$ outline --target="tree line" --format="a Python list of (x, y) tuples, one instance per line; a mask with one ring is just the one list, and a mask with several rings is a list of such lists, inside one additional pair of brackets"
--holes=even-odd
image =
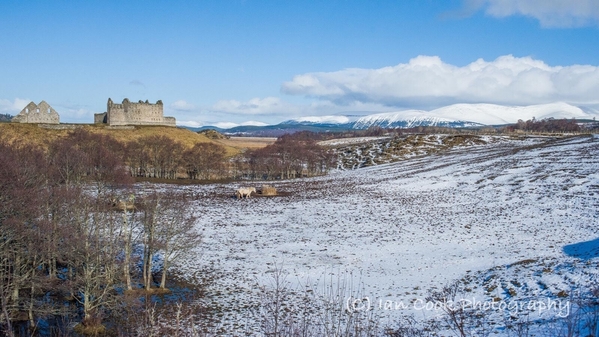
[[(126, 165), (121, 159), (120, 146), (109, 137), (77, 131), (65, 138), (51, 143), (46, 151), (28, 144), (0, 140), (0, 335), (11, 336), (32, 335), (44, 328), (47, 335), (59, 335), (69, 328), (60, 322), (77, 320), (76, 331), (87, 334), (103, 332), (103, 319), (133, 305), (129, 296), (141, 291), (146, 293), (167, 292), (169, 264), (188, 249), (195, 247), (201, 238), (194, 229), (196, 218), (188, 211), (191, 199), (184, 194), (151, 190), (137, 191), (131, 188), (132, 180)], [(158, 256), (162, 262), (155, 267)]]
[(517, 130), (546, 133), (565, 132), (577, 132), (582, 130), (575, 119), (558, 119), (550, 118), (538, 120), (533, 117), (532, 119), (525, 121), (520, 119), (516, 124), (512, 125), (506, 127), (507, 131), (511, 132)]
[(267, 180), (280, 179), (289, 179), (301, 177), (314, 176), (326, 174), (335, 164), (334, 158), (332, 152), (318, 145), (316, 140), (319, 138), (313, 132), (299, 132), (297, 133), (284, 135), (278, 138), (275, 143), (260, 149), (248, 152), (242, 159), (244, 165), (240, 165), (241, 169), (236, 170), (238, 177), (243, 178)]
[[(173, 139), (162, 135), (145, 136), (125, 143), (118, 142), (110, 136), (91, 133), (78, 128), (67, 137), (50, 143), (48, 151), (53, 160), (65, 160), (76, 166), (86, 153), (91, 153), (97, 156), (110, 154), (107, 160), (115, 161), (125, 169), (129, 176), (135, 178), (143, 178), (207, 180), (256, 179), (272, 180), (311, 176), (326, 174), (333, 166), (332, 153), (326, 149), (317, 145), (317, 140), (324, 138), (312, 132), (301, 132), (282, 136), (273, 144), (257, 150), (249, 150), (234, 156), (228, 155), (224, 146), (214, 143), (196, 143), (190, 148)], [(91, 144), (82, 141), (87, 137), (93, 137), (99, 143)], [(66, 171), (64, 179), (72, 179), (71, 173)], [(78, 178), (87, 177), (86, 172)]]

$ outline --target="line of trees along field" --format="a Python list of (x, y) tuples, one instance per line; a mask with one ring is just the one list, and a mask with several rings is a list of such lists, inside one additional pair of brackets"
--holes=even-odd
[(326, 174), (329, 169), (335, 165), (332, 154), (322, 147), (316, 144), (314, 134), (310, 132), (302, 132), (291, 135), (280, 136), (274, 144), (248, 153), (242, 160), (236, 171), (238, 176), (254, 179), (288, 179), (309, 176), (313, 176)]
[(538, 120), (534, 118), (526, 121), (520, 119), (516, 124), (505, 127), (508, 132), (518, 130), (536, 132), (546, 132), (550, 133), (561, 132), (577, 132), (582, 130), (575, 119), (558, 119), (550, 118)]
[[(132, 179), (122, 159), (123, 148), (109, 137), (83, 132), (74, 132), (68, 137), (52, 143), (46, 151), (25, 144), (0, 142), (0, 336), (29, 336), (44, 329), (46, 335), (70, 335), (58, 319), (80, 322), (75, 331), (86, 333), (102, 332), (102, 319), (132, 305), (128, 298), (143, 289), (146, 293), (167, 292), (168, 264), (197, 244), (201, 238), (194, 229), (196, 219), (188, 212), (190, 200), (186, 195), (150, 190), (135, 193), (129, 188)], [(159, 274), (153, 263), (159, 254), (162, 258)]]
[(206, 180), (233, 179), (257, 179), (264, 180), (285, 179), (326, 174), (328, 170), (334, 166), (334, 161), (331, 153), (322, 147), (318, 146), (310, 133), (299, 133), (292, 135), (286, 135), (281, 137), (273, 144), (260, 149), (246, 152), (231, 158), (227, 157), (225, 147), (212, 143), (197, 143), (191, 149), (186, 149), (179, 143), (165, 136), (154, 136), (144, 137), (118, 148), (114, 148), (115, 153), (121, 154), (124, 162), (133, 177), (140, 177), (170, 179), (182, 178)]

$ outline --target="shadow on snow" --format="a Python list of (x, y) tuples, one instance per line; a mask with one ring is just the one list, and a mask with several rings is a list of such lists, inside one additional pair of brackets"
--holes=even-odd
[(590, 241), (586, 241), (572, 244), (564, 246), (563, 250), (565, 254), (572, 257), (576, 257), (584, 260), (588, 260), (599, 256), (599, 238)]

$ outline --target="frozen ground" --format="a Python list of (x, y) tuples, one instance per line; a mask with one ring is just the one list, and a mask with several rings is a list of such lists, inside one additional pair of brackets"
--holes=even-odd
[[(365, 296), (378, 305), (379, 300), (412, 305), (406, 309), (383, 312), (389, 316), (410, 313), (423, 316), (431, 314), (417, 311), (413, 305), (427, 296), (429, 290), (437, 289), (460, 279), (469, 295), (479, 300), (524, 300), (548, 298), (558, 299), (582, 286), (589, 286), (596, 282), (598, 249), (599, 191), (599, 139), (589, 137), (560, 139), (544, 138), (495, 142), (480, 146), (458, 148), (448, 152), (350, 171), (337, 171), (325, 177), (278, 182), (272, 184), (289, 195), (236, 200), (231, 196), (239, 184), (184, 187), (201, 196), (197, 202), (197, 212), (202, 215), (197, 227), (204, 235), (203, 244), (178, 264), (177, 269), (191, 276), (211, 264), (223, 273), (209, 294), (222, 311), (219, 324), (228, 332), (258, 331), (257, 323), (245, 311), (258, 304), (259, 292), (255, 284), (268, 284), (275, 265), (281, 267), (289, 274), (287, 278), (294, 286), (317, 287), (319, 282), (337, 279), (350, 280), (360, 287), (360, 296)], [(495, 326), (501, 331), (502, 320), (496, 318)]]

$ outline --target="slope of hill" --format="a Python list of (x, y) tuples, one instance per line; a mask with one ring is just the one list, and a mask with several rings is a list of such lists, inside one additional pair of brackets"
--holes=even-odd
[[(207, 137), (183, 128), (179, 128), (155, 126), (138, 126), (131, 128), (125, 128), (113, 129), (102, 126), (94, 125), (61, 125), (59, 129), (51, 128), (45, 128), (39, 127), (35, 124), (0, 123), (0, 137), (9, 140), (17, 140), (22, 142), (35, 144), (45, 148), (51, 141), (64, 137), (75, 128), (82, 128), (93, 133), (108, 135), (121, 142), (127, 142), (135, 140), (141, 137), (157, 135), (171, 138), (189, 148), (198, 143), (219, 143)], [(226, 145), (227, 155), (233, 155), (239, 153), (241, 149)]]
[[(504, 303), (503, 307), (475, 311), (483, 316), (470, 331), (472, 336), (520, 336), (516, 330), (519, 324), (536, 336), (557, 336), (556, 330), (572, 322), (546, 307), (509, 311), (512, 306), (557, 301), (564, 305), (572, 296), (596, 286), (599, 258), (596, 228), (599, 187), (598, 164), (599, 139), (591, 137), (529, 138), (475, 146), (358, 170), (342, 171), (323, 177), (274, 182), (278, 190), (289, 192), (286, 197), (239, 200), (228, 197), (240, 183), (193, 187), (195, 192), (207, 195), (196, 204), (203, 214), (197, 225), (206, 238), (199, 248), (178, 262), (176, 270), (193, 275), (205, 265), (215, 266), (223, 275), (205, 297), (211, 300), (210, 307), (223, 308), (219, 321), (227, 332), (259, 331), (260, 321), (251, 318), (251, 310), (265, 303), (265, 296), (281, 289), (273, 286), (273, 278), (280, 274), (288, 285), (286, 291), (296, 291), (286, 303), (291, 313), (304, 313), (306, 307), (314, 310), (314, 321), (320, 323), (325, 315), (327, 289), (346, 291), (336, 296), (344, 309), (348, 299), (369, 297), (374, 307), (371, 311), (354, 313), (381, 317), (381, 322), (394, 324), (404, 315), (412, 314), (428, 328), (436, 325), (424, 320), (442, 315), (442, 311), (417, 307), (429, 301), (428, 294), (456, 281), (460, 287), (454, 300), (475, 299), (483, 303)], [(403, 303), (404, 307), (387, 310), (377, 305), (381, 302)], [(315, 299), (308, 305), (299, 299)], [(435, 335), (452, 335), (448, 330)]]
[(437, 109), (430, 112), (432, 116), (441, 116), (451, 119), (460, 119), (472, 121), (487, 125), (498, 125), (511, 123), (515, 123), (520, 119), (525, 121), (534, 118), (538, 120), (549, 118), (563, 119), (564, 118), (569, 119), (573, 118), (580, 119), (592, 119), (593, 115), (586, 113), (581, 109), (575, 106), (561, 102), (547, 104), (526, 106), (507, 106), (488, 104), (457, 104)]
[(358, 119), (352, 126), (353, 129), (366, 129), (370, 127), (376, 126), (384, 128), (409, 128), (421, 126), (432, 126), (458, 128), (483, 126), (483, 124), (473, 122), (463, 119), (451, 119), (432, 115), (424, 111), (412, 110), (405, 111), (370, 115)]

